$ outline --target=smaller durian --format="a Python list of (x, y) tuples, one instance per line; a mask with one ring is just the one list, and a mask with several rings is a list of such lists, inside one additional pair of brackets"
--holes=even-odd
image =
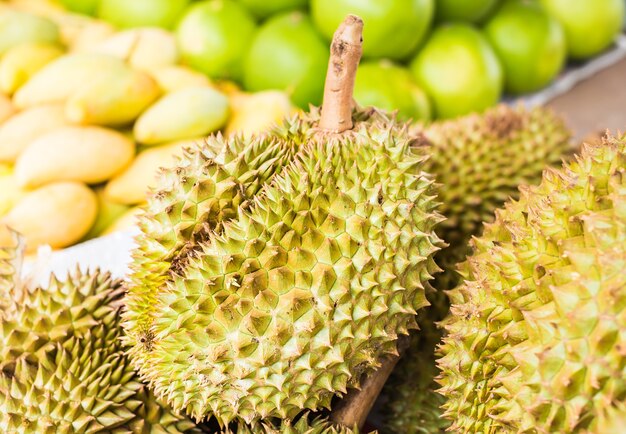
[(131, 367), (122, 338), (121, 318), (123, 290), (120, 281), (112, 280), (109, 275), (98, 272), (88, 274), (76, 273), (63, 282), (53, 276), (45, 289), (20, 278), (23, 246), (19, 240), (17, 246), (0, 250), (0, 433), (65, 433), (82, 434), (93, 433), (138, 434), (157, 432), (176, 434), (201, 432), (188, 418), (176, 414), (168, 406), (161, 404), (140, 380)]

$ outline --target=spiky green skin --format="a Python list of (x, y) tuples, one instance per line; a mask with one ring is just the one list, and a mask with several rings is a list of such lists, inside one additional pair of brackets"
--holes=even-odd
[(585, 430), (585, 434), (623, 434), (626, 426), (626, 402), (621, 402), (601, 409), (597, 417), (594, 421), (589, 429)]
[[(426, 304), (423, 287), (437, 269), (432, 257), (440, 241), (432, 228), (442, 219), (435, 211), (433, 182), (423, 173), (424, 153), (413, 148), (413, 138), (405, 128), (375, 111), (356, 113), (356, 128), (340, 136), (316, 133), (317, 114), (296, 118), (282, 129), (256, 139), (244, 148), (243, 155), (272, 141), (280, 152), (273, 159), (257, 156), (235, 166), (242, 170), (223, 178), (247, 191), (248, 203), (235, 201), (227, 188), (207, 189), (202, 201), (195, 200), (201, 182), (214, 183), (211, 172), (227, 173), (217, 159), (208, 160), (201, 150), (192, 151), (181, 164), (183, 168), (164, 173), (163, 190), (155, 192), (140, 225), (143, 231), (135, 258), (145, 257), (144, 262), (135, 265), (128, 297), (127, 328), (136, 367), (160, 397), (199, 420), (213, 416), (224, 425), (238, 417), (249, 423), (268, 417), (292, 418), (303, 410), (328, 407), (332, 397), (358, 384), (360, 375), (377, 367), (381, 356), (395, 352), (395, 339), (416, 326), (414, 313)], [(210, 220), (195, 211), (200, 203), (219, 203), (220, 217)], [(183, 220), (198, 228), (206, 224), (205, 237), (193, 239), (178, 228)], [(263, 182), (249, 188), (263, 162)], [(161, 270), (145, 263), (156, 257)], [(176, 265), (168, 258), (178, 257)], [(187, 241), (189, 249), (181, 251)]]
[(548, 166), (559, 164), (564, 156), (571, 152), (570, 135), (562, 120), (558, 118), (548, 109), (540, 108), (529, 110), (502, 105), (488, 110), (483, 115), (473, 114), (454, 120), (417, 128), (424, 142), (432, 146), (431, 157), (425, 164), (425, 170), (433, 174), (441, 185), (439, 199), (442, 204), (440, 211), (447, 219), (437, 228), (437, 234), (450, 245), (436, 254), (436, 262), (445, 271), (437, 276), (433, 286), (439, 289), (451, 289), (459, 282), (456, 264), (463, 260), (468, 252), (469, 239), (482, 231), (483, 222), (493, 222), (493, 212), (510, 197), (519, 198), (518, 185), (539, 183), (543, 169)]
[[(62, 283), (53, 278), (48, 288), (28, 289), (20, 284), (9, 284), (18, 272), (12, 269), (0, 276), (0, 283), (11, 305), (0, 316), (0, 431), (4, 433), (91, 433), (140, 434), (156, 432), (169, 433), (195, 432), (193, 422), (171, 412), (166, 406), (161, 405), (140, 381), (129, 362), (121, 337), (122, 331), (120, 320), (123, 292), (119, 283), (102, 274), (77, 275)], [(0, 262), (6, 270), (10, 269), (8, 254)]]
[[(318, 416), (310, 420), (309, 414), (305, 413), (294, 422), (289, 420), (282, 420), (278, 423), (265, 422), (258, 422), (251, 426), (243, 424), (239, 424), (235, 432), (237, 434), (360, 434), (357, 427), (350, 428), (334, 424), (326, 418)], [(226, 434), (232, 434), (227, 431)]]
[(446, 416), (453, 421), (453, 429), (463, 432), (498, 433), (516, 432), (541, 433), (561, 433), (580, 432), (588, 428), (606, 407), (626, 398), (626, 166), (626, 141), (624, 137), (607, 139), (601, 144), (585, 145), (580, 156), (560, 170), (547, 170), (539, 187), (523, 188), (520, 200), (510, 202), (496, 214), (495, 223), (486, 226), (483, 236), (475, 240), (465, 268), (466, 282), (450, 293), (453, 304), (439, 362), (442, 371), (441, 392), (447, 397)]

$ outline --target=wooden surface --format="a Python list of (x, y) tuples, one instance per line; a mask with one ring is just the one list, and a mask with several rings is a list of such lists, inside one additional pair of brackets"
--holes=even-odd
[(569, 127), (574, 131), (577, 140), (581, 140), (588, 136), (604, 132), (607, 128), (613, 132), (621, 131), (626, 133), (626, 58), (577, 85), (571, 91), (552, 100), (547, 105), (565, 117)]

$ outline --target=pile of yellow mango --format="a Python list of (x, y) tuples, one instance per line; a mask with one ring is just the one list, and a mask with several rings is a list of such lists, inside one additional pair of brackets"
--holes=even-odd
[(219, 130), (225, 135), (258, 133), (294, 110), (287, 95), (278, 91), (267, 91), (253, 94), (243, 93), (231, 82), (213, 82), (204, 75), (180, 63), (176, 44), (172, 34), (160, 28), (141, 28), (119, 31), (106, 22), (68, 12), (37, 1), (20, 0), (0, 5), (0, 247), (9, 241), (9, 227), (25, 236), (28, 251), (32, 252), (42, 245), (61, 248), (126, 227), (133, 221), (159, 168), (171, 165), (184, 148)]

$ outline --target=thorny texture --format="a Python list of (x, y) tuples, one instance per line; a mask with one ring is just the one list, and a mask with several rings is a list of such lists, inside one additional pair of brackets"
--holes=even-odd
[(559, 170), (547, 169), (539, 186), (522, 188), (520, 200), (509, 202), (497, 212), (495, 222), (486, 226), (483, 236), (473, 241), (473, 252), (463, 267), (465, 282), (450, 293), (452, 305), (439, 360), (441, 392), (446, 396), (446, 415), (453, 423), (452, 430), (469, 433), (576, 433), (595, 430), (611, 407), (621, 405), (626, 399), (626, 223), (626, 137), (608, 138), (602, 142), (584, 146), (580, 155)]
[(122, 331), (120, 320), (123, 291), (118, 281), (114, 281), (106, 274), (96, 273), (85, 275), (79, 272), (62, 282), (53, 277), (46, 289), (38, 287), (26, 287), (19, 279), (20, 243), (17, 248), (5, 248), (0, 253), (0, 299), (8, 300), (0, 314), (0, 431), (4, 433), (85, 433), (141, 434), (151, 432), (176, 433), (197, 432), (193, 422), (172, 412), (167, 406), (160, 403), (135, 374), (121, 339)]
[(222, 152), (210, 151), (223, 145), (223, 138), (209, 139), (215, 146), (190, 150), (176, 169), (165, 171), (140, 223), (141, 231), (126, 302), (125, 325), (135, 365), (157, 395), (200, 421), (214, 415), (224, 426), (239, 416), (249, 423), (268, 417), (292, 418), (305, 409), (328, 408), (331, 398), (358, 384), (361, 374), (376, 368), (385, 354), (394, 354), (396, 337), (415, 327), (415, 312), (427, 304), (424, 288), (437, 268), (432, 258), (440, 243), (432, 228), (442, 219), (434, 210), (437, 204), (432, 181), (423, 171), (425, 156), (414, 144), (408, 129), (374, 110), (354, 113), (355, 128), (343, 134), (319, 134), (317, 112), (290, 120), (284, 126), (246, 142), (238, 138), (227, 141)]

